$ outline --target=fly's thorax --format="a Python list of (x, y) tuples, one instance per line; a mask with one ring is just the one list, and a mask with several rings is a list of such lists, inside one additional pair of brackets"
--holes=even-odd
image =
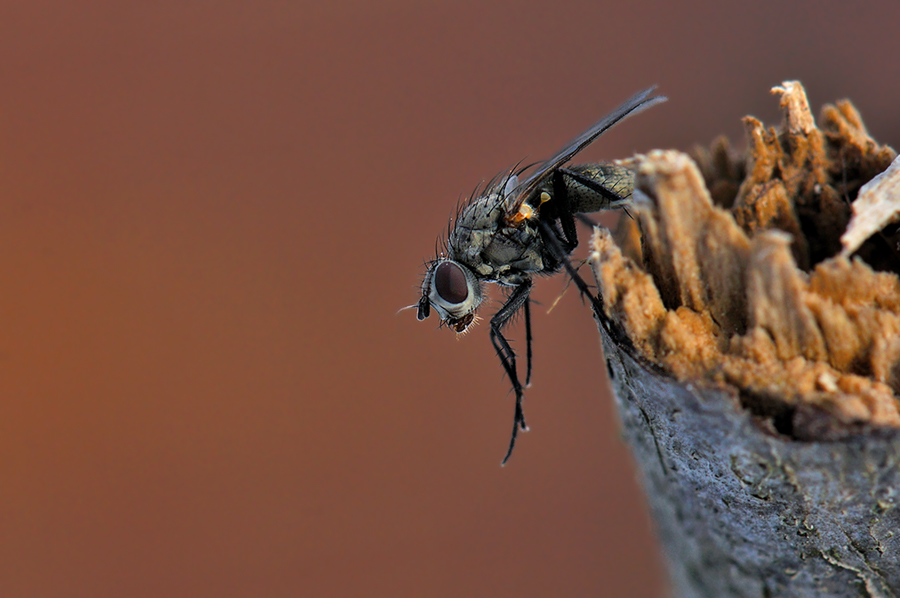
[(476, 198), (463, 208), (456, 220), (449, 236), (448, 245), (450, 257), (457, 262), (464, 264), (482, 280), (500, 282), (504, 284), (518, 284), (531, 273), (541, 271), (543, 266), (540, 235), (536, 222), (526, 218), (515, 219), (511, 218), (509, 197), (495, 190), (487, 195)]
[(490, 279), (506, 284), (518, 284), (535, 273), (544, 270), (543, 249), (543, 243), (538, 229), (535, 223), (531, 221), (524, 221), (515, 226), (508, 226), (501, 229), (494, 235), (491, 242), (482, 253), (483, 264), (490, 269)]
[(442, 322), (460, 334), (474, 321), (475, 313), (483, 298), (483, 293), (480, 282), (474, 273), (466, 265), (447, 258), (440, 258), (429, 265), (422, 288), (422, 296), (418, 305), (418, 319), (423, 320), (429, 316), (432, 306)]
[(493, 269), (488, 265), (484, 264), (483, 253), (491, 244), (495, 235), (503, 224), (504, 210), (503, 202), (498, 194), (493, 193), (473, 200), (462, 209), (454, 223), (448, 239), (448, 246), (450, 257), (459, 262), (465, 264), (480, 276), (489, 276)]

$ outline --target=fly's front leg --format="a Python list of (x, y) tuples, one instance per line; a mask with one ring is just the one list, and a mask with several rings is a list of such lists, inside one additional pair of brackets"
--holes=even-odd
[[(491, 318), (490, 325), (491, 329), (490, 334), (491, 340), (503, 367), (513, 387), (516, 397), (514, 424), (508, 451), (501, 464), (505, 464), (512, 454), (519, 429), (527, 431), (522, 404), (524, 396), (523, 387), (518, 378), (516, 367), (516, 355), (509, 343), (502, 333), (502, 328), (524, 304), (530, 324), (530, 309), (527, 304), (532, 284), (531, 280), (527, 280), (515, 288), (499, 311)], [(530, 354), (529, 356), (529, 370), (530, 368)]]

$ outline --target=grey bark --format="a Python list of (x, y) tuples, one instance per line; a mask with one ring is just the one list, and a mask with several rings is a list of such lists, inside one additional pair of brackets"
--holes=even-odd
[(893, 596), (900, 594), (900, 468), (900, 432), (853, 435), (831, 442), (810, 442), (788, 439), (742, 408), (737, 392), (680, 383), (639, 357), (623, 334), (601, 313), (597, 313), (609, 375), (621, 419), (622, 431), (639, 464), (640, 475), (666, 556), (676, 597)]

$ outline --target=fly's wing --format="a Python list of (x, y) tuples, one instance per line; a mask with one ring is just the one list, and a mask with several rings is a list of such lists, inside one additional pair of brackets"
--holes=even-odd
[(567, 145), (552, 158), (541, 164), (537, 170), (521, 183), (516, 191), (517, 195), (514, 201), (510, 202), (510, 214), (516, 213), (524, 201), (534, 193), (553, 172), (571, 159), (589, 145), (598, 137), (613, 126), (628, 117), (652, 106), (667, 100), (665, 96), (648, 97), (655, 90), (655, 85), (636, 94), (591, 127)]

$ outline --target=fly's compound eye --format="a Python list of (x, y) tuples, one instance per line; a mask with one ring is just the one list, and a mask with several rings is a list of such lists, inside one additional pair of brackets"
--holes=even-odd
[(418, 306), (418, 315), (420, 320), (428, 316), (431, 306), (435, 309), (443, 322), (457, 332), (463, 332), (474, 320), (474, 314), (482, 299), (481, 285), (472, 272), (464, 266), (452, 260), (444, 259), (435, 264), (428, 273), (423, 288), (423, 296)]
[(444, 261), (437, 266), (434, 273), (434, 289), (440, 297), (448, 304), (459, 304), (464, 302), (468, 298), (469, 292), (469, 287), (465, 273), (461, 267), (455, 263), (450, 261)]

